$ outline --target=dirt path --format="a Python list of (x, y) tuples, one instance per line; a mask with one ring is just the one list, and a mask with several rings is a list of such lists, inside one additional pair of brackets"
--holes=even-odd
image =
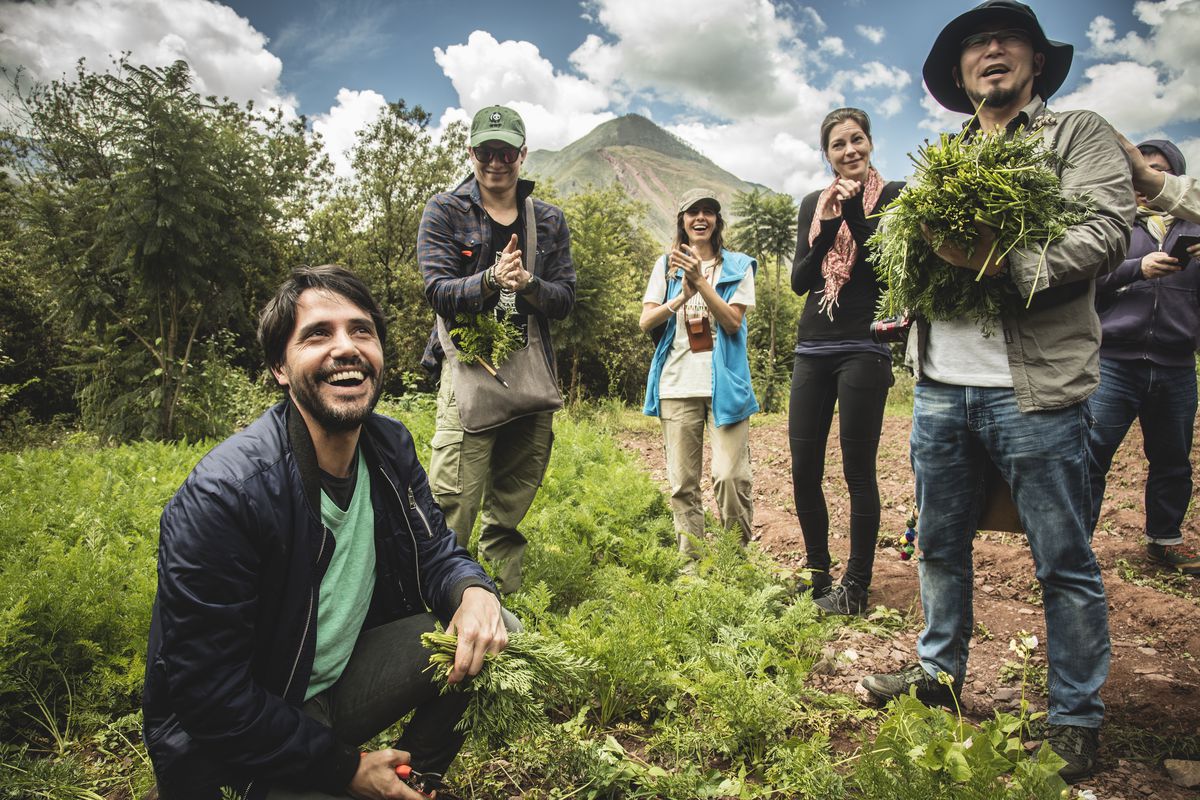
[[(1102, 773), (1079, 787), (1093, 788), (1098, 798), (1197, 798), (1197, 792), (1173, 785), (1160, 763), (1163, 757), (1200, 759), (1200, 579), (1176, 576), (1147, 562), (1142, 544), (1143, 488), (1146, 475), (1140, 433), (1132, 430), (1114, 461), (1094, 547), (1102, 569), (1109, 602), (1113, 660), (1103, 697), (1108, 709), (1102, 744)], [(1015, 705), (1020, 691), (1008, 642), (1022, 630), (1039, 636), (1034, 670), (1045, 677), (1044, 620), (1030, 552), (1021, 535), (981, 532), (975, 543), (975, 634), (964, 693), (964, 709), (977, 718), (989, 716), (992, 709)], [(916, 561), (900, 561), (897, 545), (912, 503), (912, 478), (908, 460), (909, 418), (889, 415), (885, 420), (879, 463), (882, 523), (871, 601), (898, 610), (909, 623), (904, 631), (887, 639), (847, 628), (835, 643), (831, 670), (812, 677), (812, 683), (826, 690), (850, 693), (862, 674), (891, 670), (912, 660), (921, 618)], [(803, 565), (803, 541), (794, 514), (785, 416), (757, 418), (750, 434), (754, 465), (755, 539), (780, 563), (794, 569)], [(848, 500), (842, 475), (835, 420), (828, 451), (824, 485), (829, 506), (834, 562), (848, 557)], [(625, 446), (638, 454), (656, 480), (665, 485), (665, 467), (660, 438), (643, 430), (623, 437)], [(1183, 528), (1190, 543), (1200, 544), (1200, 515), (1192, 508)], [(1032, 697), (1035, 709), (1045, 710), (1044, 693)], [(715, 505), (709, 488), (705, 499), (715, 515)]]

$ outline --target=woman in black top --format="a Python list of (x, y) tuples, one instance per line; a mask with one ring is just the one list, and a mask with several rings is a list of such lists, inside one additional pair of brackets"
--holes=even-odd
[[(893, 380), (889, 349), (869, 336), (881, 290), (864, 246), (878, 222), (867, 218), (892, 201), (904, 185), (900, 182), (885, 183), (870, 163), (872, 148), (869, 117), (860, 109), (844, 108), (830, 112), (821, 125), (821, 148), (835, 175), (831, 186), (806, 196), (799, 209), (797, 246), (792, 271), (792, 291), (808, 297), (798, 324), (789, 412), (789, 434), (795, 507), (805, 541), (808, 567), (813, 571), (813, 593), (818, 607), (830, 614), (859, 615), (865, 612), (880, 518), (880, 504), (875, 465), (886, 397)], [(838, 409), (843, 468), (850, 497), (850, 557), (840, 584), (832, 585), (828, 544), (829, 519), (822, 487), (825, 449), (836, 402)]]

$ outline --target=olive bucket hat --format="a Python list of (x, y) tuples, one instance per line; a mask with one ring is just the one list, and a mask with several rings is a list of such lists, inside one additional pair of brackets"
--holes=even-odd
[(1034, 51), (1044, 55), (1042, 74), (1035, 78), (1034, 91), (1045, 100), (1054, 94), (1065, 81), (1071, 65), (1074, 49), (1072, 45), (1048, 39), (1031, 7), (1014, 0), (988, 0), (949, 22), (937, 37), (923, 66), (923, 78), (930, 93), (943, 106), (950, 110), (968, 114), (976, 112), (974, 105), (964, 90), (955, 80), (954, 70), (959, 66), (963, 39), (985, 27), (992, 27), (996, 30), (1007, 28), (1017, 28), (1028, 32), (1032, 37)]

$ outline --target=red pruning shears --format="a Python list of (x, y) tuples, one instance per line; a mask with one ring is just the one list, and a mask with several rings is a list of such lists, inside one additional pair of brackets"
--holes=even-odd
[(430, 794), (426, 792), (426, 777), (432, 779), (436, 782), (440, 777), (431, 773), (427, 775), (412, 769), (411, 765), (403, 764), (395, 768), (396, 775), (411, 788), (418, 792), (422, 797), (433, 798), (436, 794)]

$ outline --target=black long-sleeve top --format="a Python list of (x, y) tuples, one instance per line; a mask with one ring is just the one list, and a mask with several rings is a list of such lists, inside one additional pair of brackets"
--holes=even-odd
[[(821, 291), (824, 287), (821, 265), (834, 242), (838, 231), (843, 222), (847, 225), (857, 246), (857, 256), (849, 278), (841, 288), (832, 319), (818, 310), (817, 297), (810, 294), (797, 325), (797, 342), (811, 339), (834, 341), (870, 339), (870, 324), (875, 318), (880, 289), (873, 266), (868, 262), (866, 243), (877, 227), (878, 218), (868, 218), (864, 211), (862, 193), (842, 203), (843, 217), (822, 221), (819, 233), (810, 246), (809, 229), (822, 191), (815, 191), (804, 198), (799, 209), (797, 234), (798, 238), (792, 269), (792, 289), (799, 295)], [(885, 185), (871, 214), (875, 214), (897, 197), (905, 184), (896, 180)]]

